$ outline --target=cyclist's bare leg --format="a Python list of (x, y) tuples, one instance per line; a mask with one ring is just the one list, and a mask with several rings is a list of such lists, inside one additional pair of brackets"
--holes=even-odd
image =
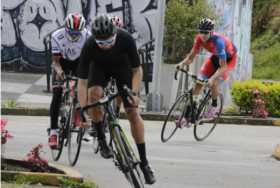
[(51, 123), (50, 127), (49, 144), (52, 147), (50, 148), (54, 148), (57, 146), (58, 142), (58, 125), (59, 113), (62, 100), (63, 90), (62, 85), (63, 87), (63, 83), (61, 83), (61, 79), (55, 71), (53, 71), (52, 90), (53, 91), (52, 94), (53, 94), (50, 106), (50, 123)]
[(196, 83), (192, 91), (193, 96), (198, 96), (199, 95), (201, 90), (203, 86), (202, 84), (198, 83)]
[[(109, 158), (113, 156), (113, 154), (109, 147), (108, 146), (106, 140), (106, 138), (103, 126), (103, 120), (104, 112), (102, 108), (100, 107), (95, 107), (88, 111), (89, 116), (91, 117), (96, 127), (97, 135), (100, 148), (100, 153), (103, 158)], [(95, 102), (101, 98), (103, 97), (104, 93), (103, 88), (100, 86), (94, 86), (88, 89), (88, 102), (91, 103)]]
[(151, 184), (152, 184), (156, 181), (152, 170), (147, 159), (146, 152), (146, 146), (144, 138), (144, 124), (143, 120), (140, 115), (138, 108), (127, 108), (124, 110), (126, 110), (131, 127), (131, 131), (138, 149), (139, 154), (141, 162), (140, 167), (142, 169), (145, 179), (146, 183)]
[(219, 80), (216, 79), (214, 82), (213, 86), (211, 87), (212, 99), (217, 99), (217, 98), (219, 94)]
[[(91, 103), (95, 102), (101, 98), (102, 98), (104, 94), (103, 89), (101, 86), (94, 86), (90, 88), (89, 87), (88, 94), (88, 102)], [(103, 119), (104, 112), (102, 108), (100, 107), (96, 107), (88, 110), (88, 113), (91, 118), (92, 118), (93, 122), (101, 122)]]
[(117, 97), (116, 99), (117, 103), (117, 106), (120, 107), (122, 102), (122, 98), (121, 97)]
[(130, 123), (131, 128), (131, 132), (136, 144), (144, 143), (144, 124), (143, 120), (140, 115), (138, 109), (139, 108), (127, 108), (125, 109), (128, 116), (128, 119)]

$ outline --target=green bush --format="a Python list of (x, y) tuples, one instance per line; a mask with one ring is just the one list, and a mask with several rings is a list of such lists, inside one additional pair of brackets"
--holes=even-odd
[(246, 113), (250, 113), (252, 109), (253, 105), (253, 96), (252, 92), (255, 88), (259, 90), (261, 94), (261, 98), (265, 100), (267, 110), (268, 110), (270, 116), (280, 116), (280, 82), (264, 82), (256, 80), (249, 80), (247, 81), (240, 82), (238, 81), (234, 82), (232, 89), (232, 95), (234, 103), (239, 107), (241, 111), (245, 111)]

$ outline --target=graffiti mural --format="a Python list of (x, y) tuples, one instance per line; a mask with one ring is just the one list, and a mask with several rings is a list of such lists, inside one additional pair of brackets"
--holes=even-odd
[(2, 0), (1, 35), (1, 66), (4, 64), (11, 64), (16, 63), (16, 66), (20, 66), (32, 71), (40, 72), (45, 70), (47, 59), (45, 55), (47, 50), (44, 44), (44, 40), (52, 32), (63, 25), (65, 16), (71, 12), (82, 12), (87, 21), (87, 27), (90, 27), (92, 21), (97, 14), (103, 13), (107, 13), (115, 15), (123, 19), (125, 29), (131, 33), (136, 41), (143, 63), (152, 63), (154, 56), (157, 28), (159, 0), (70, 0)]

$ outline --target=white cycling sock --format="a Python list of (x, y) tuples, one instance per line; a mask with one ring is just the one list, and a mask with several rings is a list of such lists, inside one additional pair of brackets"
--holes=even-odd
[(59, 129), (51, 129), (50, 134), (51, 135), (58, 135), (58, 133)]
[(197, 104), (199, 99), (199, 95), (193, 95), (193, 102)]

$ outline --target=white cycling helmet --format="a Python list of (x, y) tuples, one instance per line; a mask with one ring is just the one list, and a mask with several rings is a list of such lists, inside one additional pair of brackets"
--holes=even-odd
[(117, 16), (112, 16), (111, 18), (114, 25), (120, 28), (124, 27), (123, 26), (123, 23), (121, 19)]

